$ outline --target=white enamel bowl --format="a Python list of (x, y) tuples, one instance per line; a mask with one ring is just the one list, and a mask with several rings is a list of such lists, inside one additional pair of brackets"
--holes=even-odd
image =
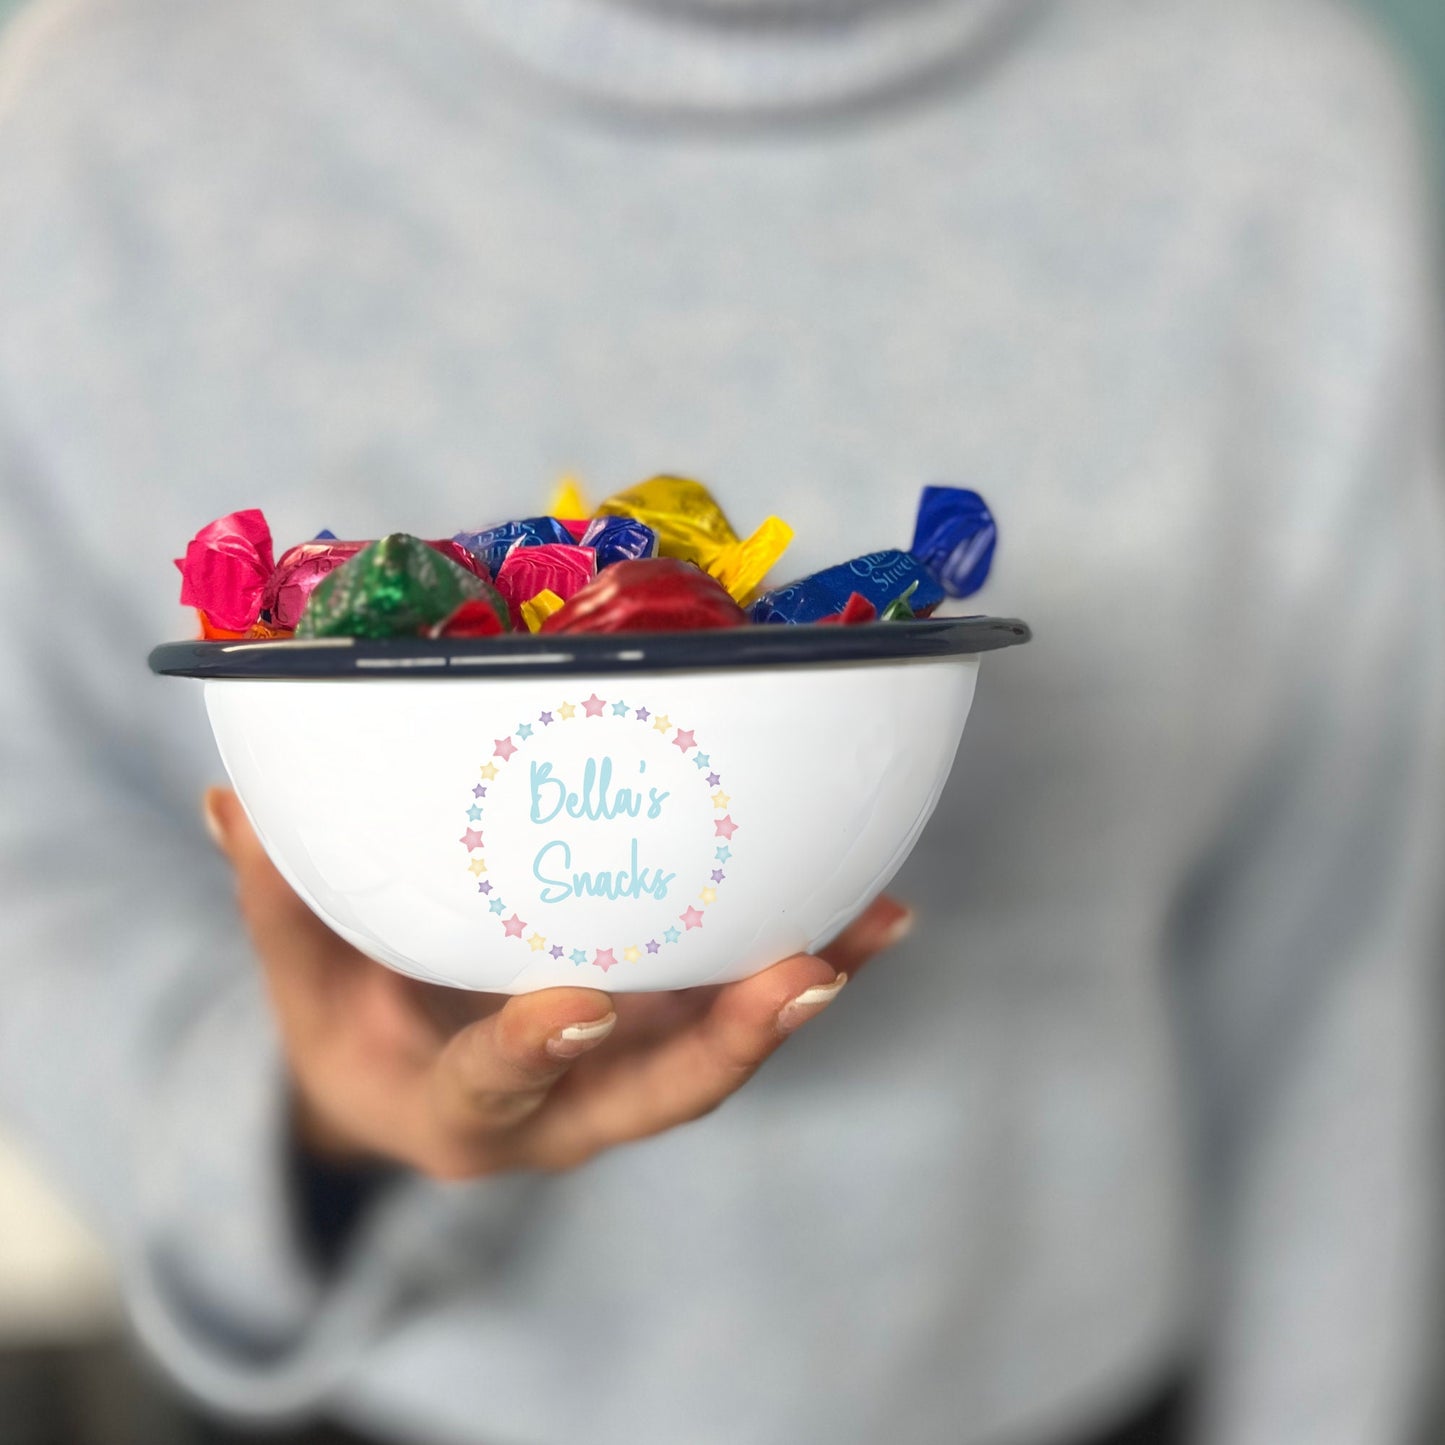
[(617, 992), (669, 989), (733, 980), (827, 942), (884, 888), (912, 849), (941, 795), (971, 706), (980, 654), (1028, 639), (1021, 622), (961, 619), (849, 628), (759, 628), (685, 636), (519, 637), (450, 642), (178, 643), (155, 649), (154, 670), (204, 679), (207, 710), (225, 768), (269, 855), (294, 889), (331, 928), (374, 959), (413, 977), (456, 987), (510, 993), (576, 983)]

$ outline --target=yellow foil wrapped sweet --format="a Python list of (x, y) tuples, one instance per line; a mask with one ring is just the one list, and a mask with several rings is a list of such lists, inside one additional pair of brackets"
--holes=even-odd
[(521, 614), (528, 631), (532, 633), (538, 632), (546, 618), (564, 606), (564, 599), (550, 589), (544, 589), (532, 598), (521, 603)]
[(681, 477), (658, 476), (610, 497), (597, 510), (597, 516), (619, 515), (633, 517), (658, 533), (660, 555), (693, 562), (719, 582), (740, 605), (746, 602), (791, 541), (794, 531), (781, 519), (770, 516), (748, 537), (740, 540), (714, 498), (700, 482)]
[(593, 513), (583, 494), (576, 478), (569, 475), (560, 479), (549, 503), (546, 514), (561, 520), (589, 520)]

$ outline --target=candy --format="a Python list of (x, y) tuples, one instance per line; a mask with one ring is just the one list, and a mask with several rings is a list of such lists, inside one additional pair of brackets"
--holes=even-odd
[(896, 598), (885, 607), (879, 615), (881, 621), (889, 622), (914, 620), (917, 614), (913, 610), (912, 601), (918, 590), (918, 582), (911, 584)]
[(374, 638), (419, 634), (453, 616), (465, 601), (479, 600), (491, 603), (503, 631), (509, 624), (505, 604), (489, 583), (411, 534), (395, 533), (367, 545), (351, 559), (324, 577), (312, 592), (296, 626), (296, 637), (348, 636)]
[(981, 496), (972, 490), (943, 486), (928, 486), (921, 495), (910, 553), (924, 564), (950, 597), (968, 597), (982, 588), (991, 567), (998, 533), (992, 514)]
[(853, 592), (849, 596), (841, 612), (818, 619), (818, 625), (836, 624), (841, 625), (855, 625), (876, 620), (879, 614), (873, 603), (859, 593)]
[(263, 588), (274, 567), (271, 533), (261, 510), (250, 509), (231, 513), (202, 528), (188, 545), (183, 559), (175, 559), (182, 576), (181, 604), (194, 607), (205, 613), (203, 628), (207, 625), (233, 635), (244, 635), (260, 617)]
[(497, 576), (507, 555), (513, 547), (552, 544), (573, 545), (574, 539), (564, 524), (554, 517), (544, 516), (515, 521), (474, 532), (458, 532), (452, 539), (484, 563), (492, 577)]
[[(342, 541), (329, 536), (296, 545), (282, 554), (262, 593), (262, 615), (278, 628), (294, 628), (312, 592), (325, 576), (355, 556), (369, 544), (364, 541)], [(483, 564), (465, 548), (452, 539), (427, 541), (428, 546), (484, 580), (489, 580)]]
[(922, 616), (933, 610), (943, 598), (943, 590), (918, 560), (896, 549), (865, 555), (764, 593), (749, 610), (754, 623), (810, 623), (843, 611), (851, 594), (859, 593), (877, 608), (883, 609), (911, 583), (918, 585), (911, 604), (916, 615)]
[(658, 476), (607, 499), (598, 509), (598, 516), (630, 516), (648, 525), (658, 534), (660, 555), (694, 562), (721, 583), (737, 603), (747, 600), (792, 539), (792, 528), (776, 517), (768, 517), (752, 535), (740, 541), (718, 504), (702, 484), (682, 477)]
[(545, 634), (581, 632), (602, 633), (679, 631), (725, 628), (746, 625), (747, 616), (720, 584), (688, 562), (666, 558), (620, 562), (606, 569), (559, 610), (545, 620), (539, 630)]
[(547, 509), (548, 515), (561, 521), (584, 520), (590, 519), (593, 510), (586, 501), (576, 478), (569, 475), (560, 478)]
[(551, 590), (545, 589), (521, 605), (522, 619), (528, 631), (532, 633), (538, 632), (546, 619), (565, 605), (564, 599)]
[(522, 604), (547, 589), (565, 600), (573, 596), (596, 576), (596, 555), (592, 548), (568, 544), (546, 544), (534, 546), (516, 546), (509, 552), (496, 576), (496, 585), (510, 608), (514, 626), (522, 627)]
[(621, 516), (605, 516), (593, 519), (588, 525), (581, 538), (582, 545), (592, 547), (597, 553), (597, 570), (625, 560), (638, 560), (657, 556), (659, 545), (658, 535), (651, 527), (631, 517)]
[(472, 599), (462, 603), (457, 609), (441, 622), (433, 625), (428, 631), (428, 635), (435, 638), (470, 638), (498, 635), (506, 630), (502, 615), (491, 599)]

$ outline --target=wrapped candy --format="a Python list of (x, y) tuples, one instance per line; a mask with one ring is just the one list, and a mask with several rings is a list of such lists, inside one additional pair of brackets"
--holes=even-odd
[(693, 480), (674, 476), (658, 476), (611, 497), (598, 508), (598, 516), (628, 516), (647, 524), (658, 535), (660, 555), (693, 562), (722, 584), (736, 602), (746, 602), (792, 539), (792, 529), (778, 517), (768, 517), (749, 538), (739, 540), (718, 504), (703, 485)]
[[(293, 546), (283, 554), (267, 582), (262, 594), (262, 614), (274, 627), (294, 629), (312, 592), (325, 576), (355, 556), (370, 543), (363, 541), (340, 541), (329, 535)], [(484, 580), (490, 580), (483, 564), (464, 547), (450, 539), (428, 541), (426, 545)]]
[(490, 598), (466, 600), (450, 615), (429, 629), (427, 635), (436, 638), (472, 638), (498, 635), (506, 631), (501, 611)]
[(581, 545), (592, 547), (596, 551), (598, 571), (621, 561), (657, 557), (659, 548), (658, 534), (650, 527), (632, 517), (618, 516), (605, 516), (593, 519), (587, 526), (581, 538)]
[(194, 607), (202, 613), (202, 628), (227, 636), (244, 636), (260, 618), (263, 588), (274, 567), (271, 533), (262, 512), (256, 508), (229, 513), (202, 528), (187, 546), (185, 556), (175, 562), (182, 575), (181, 604)]
[(921, 495), (910, 553), (924, 564), (950, 597), (968, 597), (982, 588), (991, 567), (997, 539), (997, 527), (988, 506), (976, 491), (946, 486), (928, 486)]
[(551, 590), (545, 589), (521, 605), (522, 620), (528, 631), (532, 633), (539, 631), (546, 619), (565, 605), (564, 599)]
[(452, 617), (465, 601), (489, 602), (497, 615), (501, 630), (508, 630), (510, 621), (505, 604), (490, 583), (419, 539), (406, 533), (394, 533), (364, 547), (354, 557), (325, 576), (313, 590), (297, 623), (296, 637), (348, 636), (372, 638), (420, 634)]
[(691, 564), (673, 558), (620, 562), (608, 568), (541, 624), (543, 634), (580, 632), (603, 633), (682, 631), (746, 626), (747, 616), (720, 584)]
[(894, 549), (862, 556), (762, 594), (749, 610), (754, 623), (811, 623), (844, 611), (852, 594), (860, 594), (877, 609), (883, 609), (912, 583), (917, 585), (911, 605), (916, 616), (928, 615), (943, 599), (943, 590), (920, 562), (908, 554)]
[(522, 626), (522, 604), (545, 590), (553, 592), (565, 601), (574, 595), (596, 576), (596, 553), (591, 548), (567, 544), (546, 544), (534, 546), (518, 546), (508, 553), (496, 575), (496, 585), (511, 610), (514, 626)]
[(458, 532), (452, 539), (480, 560), (487, 568), (491, 577), (497, 576), (508, 553), (516, 546), (532, 546), (552, 544), (574, 545), (574, 538), (562, 521), (550, 516), (542, 516), (510, 522), (475, 532)]
[(853, 592), (849, 596), (841, 612), (818, 619), (818, 625), (836, 624), (841, 625), (854, 625), (875, 621), (879, 615), (873, 603), (859, 593)]
[(548, 515), (564, 522), (580, 520), (585, 521), (591, 518), (593, 510), (586, 501), (576, 478), (569, 475), (560, 478), (547, 509)]
[(885, 622), (914, 620), (917, 614), (913, 611), (912, 602), (917, 592), (918, 584), (914, 582), (884, 608), (879, 615), (880, 620)]

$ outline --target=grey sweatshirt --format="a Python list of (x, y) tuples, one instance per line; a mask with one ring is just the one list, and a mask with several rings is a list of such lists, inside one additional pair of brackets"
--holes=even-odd
[[(1199, 1372), (1208, 1440), (1238, 1445), (1403, 1443), (1434, 1346), (1442, 681), (1436, 313), (1413, 127), (1392, 71), (1346, 13), (1311, 0), (1059, 0), (1055, 3), (671, 0), (42, 0), (6, 34), (0, 66), (0, 830), (0, 1107), (115, 1242), (141, 1332), (188, 1386), (218, 1406), (261, 1414), (319, 1407), (400, 1439), (497, 1445), (1063, 1441), (1127, 1408), (1173, 1370)], [(533, 511), (567, 466), (600, 495), (665, 467), (710, 479), (743, 524), (775, 509), (798, 527), (792, 572), (907, 538), (918, 485), (948, 479), (986, 492), (1004, 527), (987, 609), (1033, 622), (1032, 646), (988, 661), (954, 778), (900, 885), (922, 922), (717, 1115), (560, 1177), (395, 1185), (372, 1208), (335, 1270), (309, 1258), (291, 1199), (284, 1067), (222, 866), (203, 839), (196, 795), (219, 771), (194, 689), (144, 674), (147, 646), (188, 631), (170, 559), (201, 522), (236, 506), (264, 506), (279, 538), (449, 530)]]

